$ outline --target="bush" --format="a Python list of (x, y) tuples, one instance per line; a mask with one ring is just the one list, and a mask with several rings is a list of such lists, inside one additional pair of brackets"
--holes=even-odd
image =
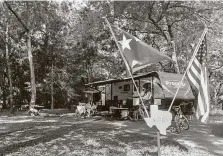
[(215, 108), (211, 110), (210, 113), (211, 116), (223, 116), (223, 110)]

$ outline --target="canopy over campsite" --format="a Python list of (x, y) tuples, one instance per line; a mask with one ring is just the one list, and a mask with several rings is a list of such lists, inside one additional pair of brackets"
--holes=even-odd
[(140, 155), (177, 156), (212, 156), (223, 155), (222, 149), (223, 145), (223, 82), (222, 78), (223, 72), (222, 46), (223, 30), (223, 2), (217, 1), (96, 1), (87, 0), (78, 1), (0, 1), (0, 155), (30, 155), (101, 156), (123, 155), (130, 156)]

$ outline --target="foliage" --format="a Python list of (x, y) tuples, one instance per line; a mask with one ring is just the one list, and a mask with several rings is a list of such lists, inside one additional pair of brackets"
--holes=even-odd
[[(33, 29), (32, 34), (32, 47), (37, 89), (37, 104), (42, 104), (50, 108), (50, 96), (51, 92), (50, 88), (52, 81), (54, 88), (55, 108), (65, 107), (82, 99), (82, 90), (84, 87), (83, 79), (86, 83), (100, 80), (124, 77), (126, 73), (126, 69), (110, 32), (102, 17), (106, 16), (110, 22), (131, 33), (159, 50), (168, 56), (173, 57), (173, 49), (172, 40), (175, 44), (177, 60), (180, 72), (184, 72), (191, 57), (195, 46), (204, 28), (204, 22), (208, 25), (209, 29), (208, 38), (208, 60), (210, 76), (210, 84), (213, 105), (218, 105), (223, 98), (222, 89), (222, 72), (223, 61), (221, 57), (222, 53), (222, 17), (223, 13), (222, 9), (223, 2), (203, 1), (129, 1), (131, 2), (123, 1), (90, 1), (76, 2), (78, 1), (60, 2), (43, 1), (45, 2), (28, 2), (31, 7), (31, 25)], [(15, 105), (20, 105), (29, 103), (30, 97), (30, 74), (27, 56), (27, 47), (26, 43), (27, 35), (24, 28), (14, 15), (10, 13), (6, 6), (1, 1), (0, 18), (0, 67), (1, 71), (0, 75), (1, 99), (7, 104), (9, 93), (9, 88), (5, 58), (5, 16), (8, 15), (9, 33), (10, 38), (9, 47), (11, 67), (12, 71), (13, 95)], [(9, 3), (14, 10), (23, 21), (27, 25), (27, 13), (26, 2), (20, 2), (18, 1)], [(160, 64), (152, 65), (139, 72), (148, 72), (152, 70), (159, 70), (170, 71), (175, 66), (169, 62), (163, 62)]]

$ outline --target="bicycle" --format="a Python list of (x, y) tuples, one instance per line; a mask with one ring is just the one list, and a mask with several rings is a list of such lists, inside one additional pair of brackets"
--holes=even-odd
[(175, 117), (174, 115), (174, 120), (176, 124), (176, 129), (178, 133), (181, 133), (183, 129), (184, 130), (188, 130), (189, 128), (189, 122), (188, 120), (183, 113), (181, 109), (182, 104), (183, 105), (186, 105), (191, 103), (193, 102), (188, 103), (182, 102), (184, 103), (179, 104), (181, 105), (171, 107), (173, 108), (173, 109), (176, 113)]

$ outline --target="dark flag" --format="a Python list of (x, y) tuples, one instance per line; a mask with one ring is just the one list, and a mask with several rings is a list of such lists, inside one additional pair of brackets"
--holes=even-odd
[(165, 60), (169, 60), (172, 61), (172, 59), (165, 55), (160, 53), (159, 51), (151, 46), (150, 46), (144, 42), (121, 29), (117, 27), (113, 26), (111, 26), (113, 29), (115, 33), (116, 39), (117, 39), (124, 56), (127, 62), (126, 62), (130, 68), (132, 73), (133, 73), (138, 70), (142, 69), (148, 66), (153, 63), (157, 63)]

